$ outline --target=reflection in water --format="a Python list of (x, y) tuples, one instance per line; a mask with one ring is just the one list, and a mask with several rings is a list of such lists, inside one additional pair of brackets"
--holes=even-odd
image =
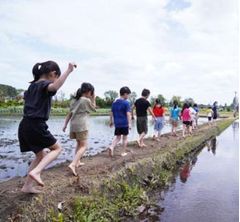
[(211, 150), (214, 155), (216, 155), (217, 141), (216, 137), (215, 137), (210, 140), (206, 142), (206, 145), (209, 152)]
[[(169, 222), (188, 222), (186, 221), (197, 222), (201, 221), (208, 222), (216, 221), (221, 222), (235, 222), (239, 221), (239, 212), (238, 214), (239, 205), (239, 133), (238, 135), (239, 125), (238, 121), (234, 123), (216, 138), (213, 138), (206, 143), (206, 148), (203, 149), (198, 156), (197, 164), (193, 167), (197, 160), (190, 160), (180, 169), (179, 176), (177, 176), (175, 181), (159, 200), (159, 206), (163, 211), (160, 216), (160, 219), (154, 221)], [(210, 151), (215, 155), (208, 155)]]
[(236, 134), (240, 133), (239, 132), (239, 120), (235, 121), (232, 125), (233, 131), (233, 138), (235, 141), (236, 137)]
[(183, 166), (180, 170), (180, 179), (182, 183), (183, 183), (187, 182), (188, 177), (190, 176), (190, 172), (196, 163), (197, 161), (197, 157), (195, 157), (191, 160), (188, 160)]

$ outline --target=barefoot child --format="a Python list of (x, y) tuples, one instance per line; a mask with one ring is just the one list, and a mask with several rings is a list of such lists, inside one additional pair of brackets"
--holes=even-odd
[(156, 118), (156, 120), (154, 124), (154, 132), (153, 139), (159, 141), (160, 135), (161, 137), (161, 132), (163, 128), (164, 124), (164, 120), (165, 110), (161, 103), (159, 99), (156, 99), (155, 102), (155, 104), (153, 108), (153, 112)]
[(178, 102), (177, 101), (173, 101), (173, 106), (170, 110), (170, 123), (172, 126), (171, 132), (172, 136), (177, 136), (176, 129), (177, 129), (180, 116), (180, 110), (178, 106)]
[(196, 128), (198, 128), (198, 124), (199, 114), (199, 109), (197, 104), (196, 103), (193, 105), (193, 109), (194, 109), (196, 113), (195, 118), (195, 124)]
[(211, 125), (213, 115), (213, 111), (211, 106), (209, 106), (207, 110), (208, 124), (209, 125)]
[(69, 167), (72, 172), (74, 176), (77, 176), (77, 167), (84, 164), (79, 161), (85, 152), (87, 147), (88, 132), (89, 128), (88, 124), (88, 120), (90, 112), (95, 111), (96, 111), (96, 104), (95, 100), (94, 87), (89, 83), (82, 83), (81, 88), (78, 89), (76, 96), (75, 96), (71, 105), (69, 114), (66, 116), (65, 123), (63, 129), (64, 133), (66, 129), (69, 122), (70, 120), (70, 138), (72, 139), (76, 139), (77, 144), (76, 145), (75, 155), (72, 161), (68, 167)]
[[(63, 85), (65, 81), (76, 65), (70, 62), (67, 69), (62, 75), (58, 64), (52, 61), (48, 61), (46, 62), (34, 64), (32, 71), (34, 78), (24, 96), (25, 101), (23, 118), (20, 123), (18, 131), (18, 135), (19, 139), (21, 152), (27, 152), (31, 151), (35, 153), (36, 157), (31, 164), (28, 171), (28, 175), (22, 188), (22, 191), (28, 193), (40, 193), (41, 191), (34, 186), (34, 181), (40, 186), (45, 186), (41, 178), (41, 174), (44, 168), (57, 158), (61, 151), (61, 146), (57, 142), (57, 141), (48, 129), (46, 122), (48, 120), (51, 107), (52, 96), (54, 96), (59, 88)], [(45, 153), (44, 148), (49, 148), (51, 152)]]
[(134, 108), (136, 109), (137, 123), (137, 130), (139, 135), (139, 139), (137, 141), (139, 147), (146, 147), (146, 145), (144, 143), (144, 138), (146, 135), (148, 131), (148, 123), (147, 112), (149, 111), (155, 121), (156, 121), (155, 115), (154, 115), (152, 110), (151, 105), (148, 100), (147, 100), (150, 94), (150, 90), (146, 89), (143, 89), (142, 93), (142, 97), (136, 100), (133, 107)]
[(183, 136), (184, 138), (187, 131), (188, 131), (189, 134), (192, 134), (192, 120), (191, 113), (189, 107), (190, 106), (186, 103), (184, 103), (181, 113), (181, 117), (183, 125)]
[(113, 154), (115, 146), (120, 142), (120, 141), (122, 137), (123, 151), (122, 156), (126, 156), (127, 154), (126, 150), (127, 146), (127, 138), (129, 131), (131, 128), (131, 111), (130, 104), (127, 100), (129, 96), (131, 93), (130, 89), (127, 87), (122, 87), (120, 90), (120, 98), (113, 102), (110, 117), (110, 127), (115, 126), (115, 137), (110, 147), (109, 148), (109, 156), (113, 158)]

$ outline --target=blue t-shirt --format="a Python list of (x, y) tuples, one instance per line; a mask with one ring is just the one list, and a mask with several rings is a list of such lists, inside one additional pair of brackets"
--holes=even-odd
[(121, 99), (117, 99), (112, 105), (112, 111), (114, 120), (114, 124), (116, 128), (124, 127), (128, 127), (127, 111), (128, 112), (130, 112), (131, 111), (130, 104), (127, 100)]
[(174, 120), (178, 120), (179, 118), (180, 109), (177, 107), (175, 108), (171, 108), (171, 118)]

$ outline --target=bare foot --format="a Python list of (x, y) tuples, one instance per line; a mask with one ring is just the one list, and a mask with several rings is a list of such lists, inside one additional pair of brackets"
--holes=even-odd
[(147, 147), (147, 145), (143, 143), (142, 145), (141, 143), (141, 147)]
[(76, 171), (76, 167), (71, 164), (67, 167), (70, 169), (74, 176), (77, 176), (78, 175)]
[(25, 193), (36, 194), (42, 193), (42, 190), (40, 190), (35, 187), (31, 186), (27, 187), (28, 186), (22, 186), (24, 187), (20, 190)]
[(86, 164), (84, 163), (79, 161), (79, 162), (76, 167), (84, 166)]
[(113, 157), (113, 149), (109, 148), (108, 147), (109, 157)]
[(34, 173), (32, 170), (31, 173), (30, 171), (28, 175), (33, 179), (33, 180), (37, 182), (37, 184), (43, 187), (44, 185), (44, 184), (40, 176), (40, 173)]
[(141, 148), (141, 145), (139, 140), (136, 140), (138, 147)]

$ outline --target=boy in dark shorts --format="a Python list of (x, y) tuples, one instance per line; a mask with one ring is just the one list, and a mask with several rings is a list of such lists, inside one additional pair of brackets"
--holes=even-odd
[(113, 102), (110, 117), (110, 127), (115, 126), (115, 137), (110, 147), (109, 148), (109, 156), (113, 158), (113, 154), (115, 146), (120, 142), (120, 141), (122, 137), (123, 148), (123, 152), (120, 156), (126, 156), (127, 154), (126, 150), (127, 146), (127, 137), (129, 133), (129, 129), (131, 129), (131, 111), (130, 104), (127, 100), (131, 92), (129, 88), (125, 86), (120, 89), (120, 98)]
[(139, 135), (139, 139), (137, 141), (139, 147), (146, 147), (146, 146), (143, 141), (148, 131), (148, 120), (147, 116), (148, 112), (148, 110), (153, 117), (155, 121), (156, 119), (156, 118), (152, 110), (151, 105), (148, 100), (147, 100), (150, 94), (150, 90), (146, 89), (143, 89), (142, 93), (142, 97), (136, 100), (133, 107), (134, 108), (136, 109), (137, 121), (137, 130)]

